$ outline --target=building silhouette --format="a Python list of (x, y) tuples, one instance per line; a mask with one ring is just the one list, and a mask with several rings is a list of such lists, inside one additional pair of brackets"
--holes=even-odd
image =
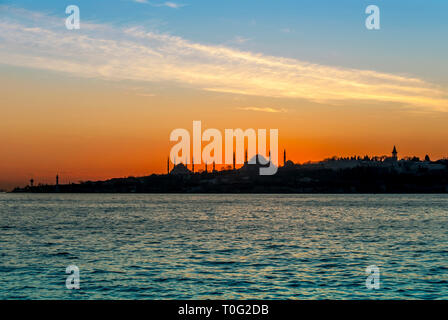
[(392, 152), (392, 159), (396, 161), (398, 160), (398, 153), (395, 145)]
[(174, 166), (170, 173), (170, 175), (187, 175), (191, 174), (191, 172), (187, 167), (187, 166), (182, 163), (179, 164)]
[(24, 188), (16, 188), (14, 192), (129, 192), (152, 193), (448, 193), (448, 159), (443, 159), (431, 161), (428, 154), (423, 161), (414, 156), (398, 158), (397, 146), (394, 146), (390, 156), (366, 156), (334, 157), (315, 162), (297, 163), (287, 159), (286, 148), (283, 152), (283, 162), (274, 176), (263, 176), (259, 174), (261, 168), (273, 165), (270, 151), (269, 158), (258, 154), (247, 160), (248, 153), (246, 149), (244, 165), (236, 169), (235, 152), (233, 159), (233, 165), (217, 171), (216, 162), (213, 162), (213, 170), (209, 172), (207, 162), (203, 172), (194, 172), (194, 161), (190, 171), (189, 165), (182, 163), (176, 164), (171, 168), (169, 157), (167, 163), (167, 174), (154, 174), (143, 177), (114, 178), (106, 181), (84, 182), (77, 184), (59, 185), (59, 175), (56, 176), (56, 185), (40, 184), (34, 187), (34, 180), (30, 178), (30, 185)]

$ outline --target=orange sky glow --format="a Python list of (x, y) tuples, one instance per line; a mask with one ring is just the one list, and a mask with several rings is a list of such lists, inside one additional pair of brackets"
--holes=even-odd
[(168, 141), (171, 131), (177, 128), (184, 128), (192, 132), (193, 120), (201, 120), (203, 129), (214, 128), (222, 130), (229, 128), (279, 129), (279, 159), (282, 159), (283, 148), (287, 150), (287, 158), (297, 162), (315, 161), (334, 156), (371, 155), (390, 155), (393, 145), (397, 145), (400, 157), (415, 155), (423, 157), (428, 153), (433, 159), (447, 157), (448, 133), (445, 129), (448, 117), (444, 112), (423, 111), (389, 103), (348, 102), (340, 105), (312, 102), (294, 98), (265, 97), (206, 91), (164, 83), (160, 83), (149, 86), (137, 82), (109, 81), (71, 77), (51, 72), (43, 72), (17, 68), (12, 68), (2, 73), (0, 80), (2, 103), (3, 124), (0, 130), (0, 144), (3, 149), (0, 166), (0, 188), (9, 189), (27, 184), (31, 177), (37, 183), (54, 183), (55, 175), (59, 174), (61, 183), (132, 176), (139, 176), (166, 172), (166, 162), (170, 149), (176, 143)]

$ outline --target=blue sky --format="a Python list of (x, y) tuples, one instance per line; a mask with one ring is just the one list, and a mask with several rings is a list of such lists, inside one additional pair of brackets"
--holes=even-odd
[[(224, 45), (254, 52), (277, 56), (295, 58), (315, 63), (396, 73), (408, 73), (440, 83), (447, 83), (448, 65), (446, 58), (448, 54), (448, 20), (446, 16), (448, 9), (448, 1), (440, 0), (381, 1), (377, 0), (364, 1), (356, 0), (277, 0), (232, 0), (220, 1), (208, 0), (162, 1), (106, 0), (47, 1), (14, 0), (1, 3), (64, 18), (66, 5), (75, 4), (80, 7), (82, 21), (119, 26), (141, 26), (146, 29), (177, 36), (199, 43)], [(364, 10), (368, 4), (377, 4), (381, 10), (381, 31), (368, 31), (364, 26), (365, 15)]]
[[(271, 1), (263, 0), (227, 1), (193, 0), (188, 2), (147, 0), (91, 1), (25, 1), (4, 2), (0, 8), (2, 15), (0, 22), (0, 61), (5, 65), (59, 72), (76, 76), (106, 80), (144, 83), (148, 89), (156, 83), (169, 83), (175, 87), (192, 88), (205, 91), (248, 96), (301, 99), (319, 103), (336, 105), (372, 101), (435, 111), (448, 111), (448, 69), (445, 13), (448, 5), (441, 1), (378, 1), (374, 3), (381, 9), (381, 30), (369, 30), (365, 27), (366, 7), (373, 2), (351, 0), (333, 1)], [(65, 7), (74, 3), (80, 8), (81, 30), (67, 30), (65, 26)]]

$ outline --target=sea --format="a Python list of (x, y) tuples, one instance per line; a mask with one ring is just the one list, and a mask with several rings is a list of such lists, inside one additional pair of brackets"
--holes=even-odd
[[(324, 299), (448, 299), (448, 195), (384, 195), (340, 194), (336, 195), (240, 194), (25, 194), (0, 193), (0, 299), (267, 299), (271, 300), (286, 299), (315, 300)], [(73, 289), (75, 270), (79, 271), (79, 289)]]

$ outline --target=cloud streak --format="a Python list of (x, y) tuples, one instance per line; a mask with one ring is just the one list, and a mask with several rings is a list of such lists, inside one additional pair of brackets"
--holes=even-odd
[(416, 77), (379, 72), (322, 65), (294, 59), (265, 55), (217, 45), (207, 45), (186, 40), (180, 37), (145, 30), (139, 27), (119, 28), (107, 25), (93, 24), (81, 21), (81, 29), (74, 31), (65, 30), (64, 20), (43, 14), (14, 9), (9, 7), (2, 7), (3, 12), (7, 11), (0, 22), (0, 59), (4, 64), (53, 70), (81, 76), (114, 80), (169, 81), (205, 90), (266, 97), (295, 98), (321, 103), (339, 104), (349, 101), (368, 101), (390, 103), (441, 111), (448, 111), (448, 96), (445, 89)]
[(154, 7), (167, 7), (171, 8), (176, 9), (186, 6), (184, 4), (180, 4), (172, 2), (166, 1), (168, 2), (158, 3), (151, 2), (147, 0), (132, 0), (135, 2), (139, 3), (148, 4)]
[(287, 111), (285, 109), (281, 109), (268, 107), (239, 107), (238, 110), (249, 111), (261, 112), (274, 113), (282, 113)]

